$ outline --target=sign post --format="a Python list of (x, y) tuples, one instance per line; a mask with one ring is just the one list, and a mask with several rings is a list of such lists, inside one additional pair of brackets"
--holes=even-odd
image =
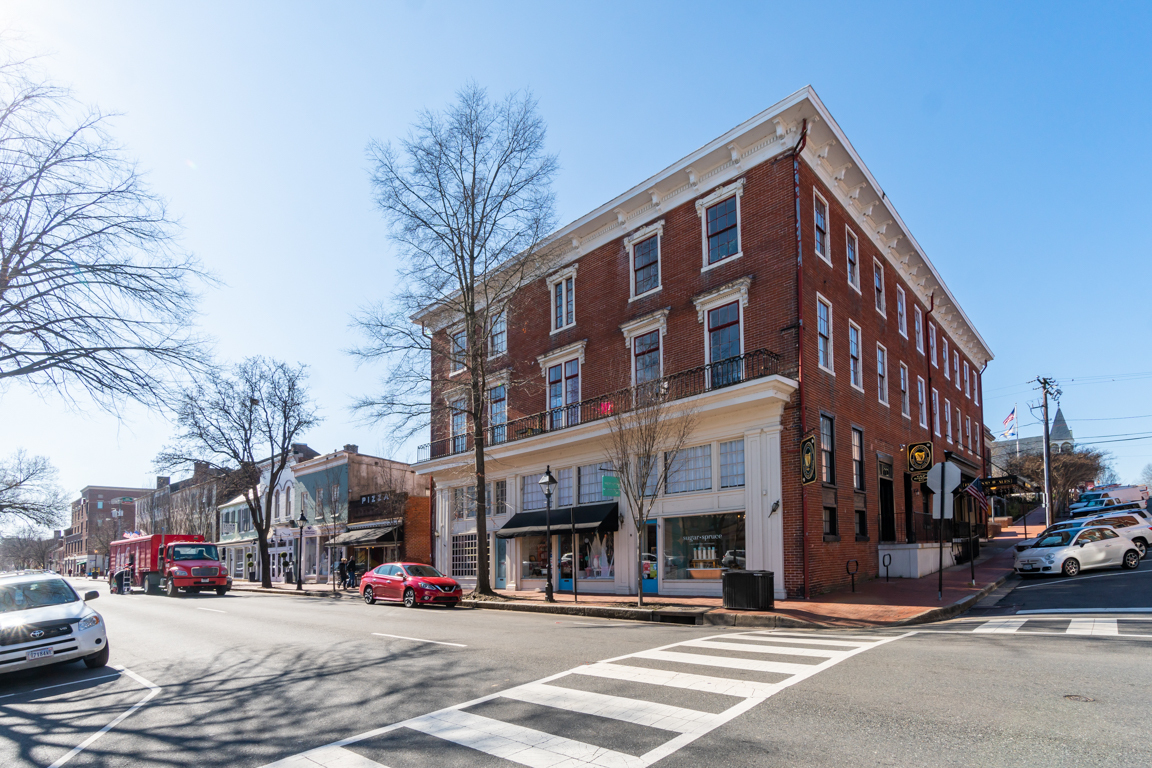
[(961, 481), (961, 472), (958, 466), (950, 462), (945, 461), (934, 465), (927, 473), (926, 481), (935, 496), (939, 498), (939, 504), (933, 504), (933, 518), (939, 520), (938, 527), (939, 554), (938, 589), (938, 600), (942, 600), (943, 546), (943, 519), (953, 519), (952, 499), (948, 497), (959, 485)]

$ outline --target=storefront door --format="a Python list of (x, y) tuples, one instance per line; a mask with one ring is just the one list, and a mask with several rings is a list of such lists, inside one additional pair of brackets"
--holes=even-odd
[(507, 540), (502, 538), (496, 538), (495, 543), (496, 565), (495, 588), (500, 589), (506, 588), (507, 584)]
[(564, 592), (573, 592), (573, 566), (574, 558), (572, 550), (572, 534), (564, 534), (558, 537), (558, 547), (556, 551), (560, 554), (558, 590)]
[(879, 480), (880, 538), (880, 542), (896, 542), (896, 526), (894, 504), (894, 494), (891, 465), (881, 461), (879, 465)]
[(642, 591), (646, 594), (658, 594), (659, 572), (658, 547), (658, 521), (647, 521), (644, 542), (644, 551), (642, 563)]

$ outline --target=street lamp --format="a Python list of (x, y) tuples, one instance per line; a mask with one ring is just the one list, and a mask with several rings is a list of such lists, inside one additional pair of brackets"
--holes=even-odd
[(304, 530), (308, 522), (304, 510), (302, 509), (297, 523), (299, 528), (299, 536), (297, 537), (296, 558), (296, 591), (302, 591), (302, 555)]
[(550, 471), (550, 464), (538, 482), (546, 496), (546, 526), (547, 548), (547, 580), (545, 590), (545, 602), (554, 602), (553, 592), (552, 551), (552, 540), (550, 524), (551, 503), (554, 489), (558, 483)]

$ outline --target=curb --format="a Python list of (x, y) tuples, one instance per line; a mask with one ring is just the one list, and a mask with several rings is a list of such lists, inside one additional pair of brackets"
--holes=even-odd
[(502, 602), (487, 600), (475, 600), (465, 599), (460, 601), (459, 605), (466, 608), (552, 614), (598, 618), (699, 625), (707, 611), (714, 609), (694, 610), (621, 608), (591, 605), (546, 604), (523, 602)]
[(338, 592), (334, 593), (329, 591), (286, 590), (273, 588), (267, 589), (261, 587), (251, 588), (238, 588), (234, 587), (228, 592), (240, 594), (268, 594), (298, 597), (323, 597), (331, 599), (340, 599), (345, 597), (344, 593)]
[(1005, 583), (1011, 572), (1004, 574), (996, 580), (988, 584), (978, 592), (968, 596), (950, 605), (928, 610), (921, 614), (899, 622), (894, 623), (888, 626), (908, 626), (946, 620), (954, 617), (966, 611), (986, 596)]

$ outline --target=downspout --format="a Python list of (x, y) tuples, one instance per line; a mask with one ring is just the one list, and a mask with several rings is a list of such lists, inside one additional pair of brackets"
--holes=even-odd
[[(798, 357), (797, 375), (800, 418), (800, 438), (802, 442), (807, 433), (803, 373), (803, 329), (803, 254), (800, 213), (801, 209), (800, 192), (799, 157), (806, 144), (807, 128), (807, 119), (803, 120), (801, 135), (792, 153), (795, 208), (795, 220), (797, 275), (797, 343)], [(802, 598), (807, 600), (809, 593), (808, 532), (807, 493), (802, 483), (801, 492), (802, 532)]]

